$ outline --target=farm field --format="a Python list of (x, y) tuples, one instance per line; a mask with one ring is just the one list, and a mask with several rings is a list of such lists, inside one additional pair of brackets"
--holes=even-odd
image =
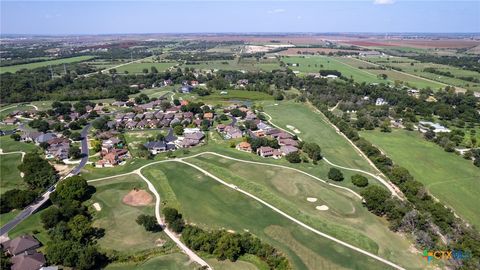
[(3, 73), (9, 72), (14, 73), (22, 69), (33, 69), (41, 67), (58, 65), (65, 64), (80, 62), (87, 61), (94, 58), (94, 56), (76, 56), (78, 57), (74, 57), (52, 60), (44, 61), (32, 63), (16, 65), (3, 67), (0, 67), (0, 74)]
[(348, 78), (353, 78), (356, 82), (377, 83), (392, 83), (388, 80), (379, 79), (376, 74), (370, 72), (366, 70), (362, 70), (344, 63), (340, 61), (333, 57), (321, 56), (286, 56), (281, 58), (284, 63), (295, 64), (299, 66), (290, 66), (288, 67), (294, 71), (297, 71), (301, 73), (317, 73), (321, 70), (336, 70), (342, 73), (342, 75)]
[[(419, 262), (418, 255), (409, 251), (410, 243), (401, 236), (390, 231), (385, 225), (385, 221), (368, 212), (363, 206), (359, 198), (344, 190), (330, 186), (310, 177), (291, 170), (260, 165), (239, 162), (208, 154), (185, 160), (188, 162), (194, 164), (208, 171), (214, 175), (247, 191), (263, 199), (294, 217), (301, 220), (319, 230), (332, 236), (401, 264), (398, 258), (407, 259), (414, 264)], [(320, 211), (315, 207), (324, 205), (329, 208), (325, 211)], [(307, 199), (315, 198), (316, 202), (311, 202)]]
[(137, 63), (133, 63), (116, 68), (117, 72), (120, 73), (125, 73), (126, 70), (130, 74), (134, 74), (143, 73), (143, 69), (147, 68), (149, 73), (152, 70), (150, 70), (152, 66), (156, 68), (160, 72), (162, 72), (166, 70), (171, 67), (175, 66), (178, 63), (174, 62), (166, 62), (162, 63), (152, 62), (141, 62)]
[(16, 188), (21, 189), (25, 187), (25, 185), (20, 174), (20, 172), (17, 167), (21, 164), (21, 156), (23, 156), (19, 153), (17, 154), (0, 155), (0, 194), (2, 194), (9, 190)]
[(279, 105), (268, 103), (263, 103), (264, 111), (272, 117), (272, 122), (280, 127), (288, 130), (287, 124), (293, 126), (301, 132), (297, 135), (305, 141), (310, 141), (318, 143), (322, 149), (322, 153), (327, 159), (336, 164), (343, 166), (360, 169), (371, 172), (375, 172), (365, 159), (359, 155), (351, 145), (328, 124), (323, 116), (315, 112), (312, 108), (305, 104), (291, 102), (290, 101), (274, 103)]
[(480, 227), (480, 210), (477, 206), (480, 202), (478, 195), (480, 191), (480, 185), (477, 183), (480, 178), (480, 170), (474, 166), (468, 161), (451, 153), (448, 153), (434, 143), (424, 140), (419, 133), (400, 130), (395, 130), (390, 133), (384, 133), (377, 131), (369, 131), (361, 132), (361, 135), (384, 151), (394, 162), (408, 169), (413, 176), (419, 181), (423, 183), (432, 195), (439, 199), (443, 203), (453, 208), (458, 215), (478, 227)]
[[(479, 74), (473, 71), (465, 70), (456, 67), (432, 63), (425, 63), (421, 62), (411, 59), (403, 57), (391, 57), (387, 58), (383, 57), (368, 57), (364, 59), (377, 64), (385, 65), (386, 64), (395, 67), (401, 68), (404, 72), (418, 76), (426, 78), (443, 83), (468, 89), (476, 91), (480, 91), (480, 84), (476, 83), (469, 82), (464, 80), (458, 79), (458, 77), (469, 77), (480, 78)], [(424, 69), (429, 67), (434, 68), (440, 71), (445, 72), (449, 72), (453, 74), (457, 78), (453, 78), (432, 73), (426, 72), (425, 73)], [(411, 63), (415, 64), (412, 67)]]
[(178, 207), (187, 222), (206, 228), (220, 228), (242, 232), (246, 230), (278, 248), (284, 252), (295, 269), (327, 269), (332, 268), (341, 269), (345, 268), (370, 269), (389, 269), (386, 265), (338, 245), (301, 228), (290, 221), (260, 204), (231, 189), (227, 188), (184, 164), (172, 163), (149, 166), (142, 171), (146, 177), (150, 179), (160, 193), (162, 200), (162, 206), (169, 206)]
[(376, 67), (377, 65), (358, 59), (354, 58), (336, 57), (337, 60), (343, 63), (359, 68), (363, 68), (369, 72), (377, 75), (380, 74), (386, 74), (390, 80), (395, 81), (401, 81), (407, 83), (413, 87), (420, 89), (429, 87), (435, 89), (444, 88), (445, 86), (444, 84), (432, 81), (404, 73), (393, 70), (366, 69), (369, 67)]
[[(128, 252), (134, 252), (154, 248), (168, 239), (163, 233), (155, 233), (147, 232), (142, 226), (137, 224), (135, 220), (139, 214), (143, 214), (154, 215), (154, 201), (145, 206), (133, 206), (125, 204), (122, 200), (129, 192), (135, 188), (143, 190), (148, 190), (146, 184), (141, 178), (134, 174), (130, 175), (117, 177), (107, 180), (88, 183), (95, 187), (96, 191), (90, 200), (86, 202), (86, 205), (90, 205), (90, 209), (93, 214), (93, 226), (100, 227), (105, 229), (105, 236), (97, 241), (104, 249)], [(98, 203), (102, 210), (98, 211), (91, 205)]]
[(233, 60), (222, 60), (202, 61), (196, 62), (199, 64), (183, 64), (181, 67), (193, 68), (197, 70), (232, 70), (257, 71), (261, 70), (266, 71), (271, 71), (277, 69), (281, 69), (280, 65), (276, 59), (262, 59), (258, 62), (254, 59), (242, 59), (240, 60), (237, 59)]

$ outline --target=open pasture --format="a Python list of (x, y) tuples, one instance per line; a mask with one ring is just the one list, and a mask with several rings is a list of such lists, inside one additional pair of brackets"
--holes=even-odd
[(470, 223), (480, 227), (480, 210), (477, 206), (480, 204), (480, 200), (478, 196), (480, 189), (479, 181), (480, 177), (480, 170), (474, 166), (471, 162), (453, 154), (445, 152), (442, 148), (435, 144), (424, 140), (419, 133), (400, 130), (395, 130), (390, 133), (383, 133), (379, 131), (367, 131), (361, 132), (361, 135), (384, 151), (395, 163), (408, 169), (415, 179), (421, 182), (425, 185), (429, 192), (443, 203), (453, 208), (458, 215)]

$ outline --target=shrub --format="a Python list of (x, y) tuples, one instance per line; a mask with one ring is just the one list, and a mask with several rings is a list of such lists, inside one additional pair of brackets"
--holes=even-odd
[(343, 181), (344, 177), (341, 171), (335, 168), (331, 168), (328, 173), (328, 178), (334, 181)]
[(356, 186), (361, 187), (366, 187), (368, 184), (368, 179), (362, 175), (356, 174), (351, 177), (351, 179), (352, 183)]

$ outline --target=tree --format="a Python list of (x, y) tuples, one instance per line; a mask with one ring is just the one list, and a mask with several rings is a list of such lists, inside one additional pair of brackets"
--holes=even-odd
[(57, 172), (51, 164), (36, 153), (27, 153), (24, 157), (23, 162), (18, 167), (19, 170), (25, 174), (23, 180), (28, 184), (31, 189), (46, 188), (55, 183), (58, 178)]
[(307, 142), (305, 142), (302, 147), (302, 151), (304, 151), (309, 157), (310, 158), (315, 161), (319, 160), (322, 158), (321, 153), (321, 149), (319, 145), (315, 143)]
[(82, 154), (80, 148), (76, 147), (70, 147), (69, 150), (69, 154), (68, 154), (71, 159), (78, 159), (82, 157)]
[(91, 226), (91, 222), (90, 221), (85, 215), (77, 215), (68, 221), (67, 225), (70, 230), (70, 233), (76, 241), (81, 242), (90, 237), (94, 230)]
[(168, 207), (164, 207), (166, 208), (163, 208), (162, 213), (164, 215), (165, 221), (166, 223), (170, 223), (177, 219), (182, 218), (182, 216), (178, 211), (177, 209)]
[(183, 135), (184, 129), (181, 125), (178, 125), (174, 127), (174, 133), (177, 135)]
[(71, 133), (69, 137), (74, 141), (78, 141), (82, 140), (82, 137), (80, 133), (78, 132), (74, 132), (72, 133)]
[(385, 120), (385, 122), (384, 120), (380, 126), (381, 133), (382, 132), (391, 132), (390, 122), (387, 120)]
[(356, 186), (361, 187), (366, 187), (368, 184), (368, 179), (362, 175), (356, 174), (351, 177), (351, 179), (352, 183)]
[(328, 178), (334, 181), (343, 181), (344, 177), (341, 171), (335, 168), (330, 168), (329, 172), (328, 173)]
[(0, 269), (11, 269), (12, 264), (9, 257), (5, 254), (7, 254), (3, 249), (0, 249)]
[(46, 229), (50, 229), (55, 227), (59, 222), (63, 220), (63, 218), (62, 213), (58, 207), (53, 206), (48, 208), (41, 212), (40, 217), (41, 220), (44, 228)]
[(376, 185), (371, 185), (373, 186), (369, 186), (362, 191), (361, 194), (364, 198), (367, 209), (375, 214), (380, 216), (384, 214), (385, 212), (385, 202), (390, 198), (390, 194), (389, 191), (381, 187)]
[(148, 69), (147, 68), (143, 68), (142, 71), (145, 75), (146, 74), (148, 73)]
[(0, 213), (5, 213), (9, 212), (13, 209), (20, 209), (30, 204), (36, 199), (37, 195), (36, 191), (29, 190), (25, 190), (13, 189), (5, 192), (0, 198)]
[(297, 152), (293, 152), (286, 155), (287, 162), (288, 160), (291, 163), (299, 163), (301, 162), (301, 158), (299, 153)]
[(83, 177), (79, 176), (73, 176), (60, 181), (58, 184), (55, 192), (58, 197), (64, 200), (72, 200), (83, 201), (88, 198), (89, 192), (89, 185)]
[(107, 124), (108, 122), (108, 121), (104, 116), (93, 121), (92, 126), (96, 129), (103, 131), (107, 130), (109, 129)]
[(181, 104), (179, 99), (175, 99), (174, 98), (173, 103), (175, 106), (179, 106)]
[(151, 66), (151, 70), (150, 68), (151, 73), (155, 74), (158, 73), (158, 69), (154, 66)]
[(155, 216), (149, 215), (145, 215), (141, 214), (143, 215), (139, 215), (136, 220), (137, 224), (144, 226), (144, 228), (148, 231), (154, 232), (158, 232), (162, 230), (162, 227), (158, 223)]
[(15, 133), (14, 133), (10, 135), (10, 139), (11, 138), (16, 141), (20, 141), (21, 137), (19, 134)]

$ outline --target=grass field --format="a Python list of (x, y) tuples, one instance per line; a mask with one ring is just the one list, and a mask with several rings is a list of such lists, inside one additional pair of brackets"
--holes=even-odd
[(44, 61), (32, 63), (16, 65), (3, 67), (0, 67), (0, 73), (4, 73), (9, 72), (14, 73), (19, 70), (24, 69), (33, 69), (41, 67), (51, 66), (65, 64), (80, 62), (87, 61), (94, 58), (94, 56), (78, 56), (76, 57), (66, 58), (54, 60)]
[[(407, 251), (410, 243), (399, 235), (392, 232), (387, 228), (385, 221), (368, 212), (363, 206), (360, 200), (346, 191), (328, 186), (312, 178), (291, 170), (251, 164), (234, 161), (210, 155), (203, 155), (186, 161), (197, 165), (226, 181), (234, 184), (245, 190), (262, 198), (273, 205), (319, 230), (340, 239), (359, 247), (395, 261), (393, 254), (404, 259), (409, 258), (413, 265), (418, 256)], [(326, 211), (320, 211), (314, 208), (320, 205), (325, 205), (330, 208)], [(309, 196), (319, 199), (314, 203), (306, 201)]]
[(15, 105), (12, 105), (5, 108), (0, 112), (0, 120), (2, 120), (6, 117), (11, 113), (15, 111), (25, 111), (32, 110), (35, 108), (32, 106), (30, 106), (19, 104)]
[(18, 151), (29, 152), (40, 149), (39, 147), (32, 143), (27, 143), (15, 141), (9, 136), (1, 136), (0, 139), (0, 147), (3, 151), (4, 153)]
[(290, 66), (288, 67), (294, 71), (298, 71), (302, 73), (317, 73), (321, 70), (336, 70), (342, 73), (342, 75), (348, 78), (353, 78), (356, 82), (377, 83), (392, 83), (388, 80), (379, 79), (376, 74), (369, 72), (371, 71), (359, 69), (355, 67), (342, 62), (333, 57), (321, 56), (285, 56), (287, 57), (282, 57), (282, 61), (286, 63), (292, 64), (296, 64), (299, 66)]
[(306, 104), (286, 101), (275, 103), (279, 105), (268, 103), (264, 103), (264, 109), (273, 119), (273, 123), (287, 130), (287, 125), (292, 125), (302, 133), (297, 134), (305, 141), (311, 141), (319, 144), (323, 154), (332, 162), (336, 164), (348, 167), (360, 169), (371, 172), (375, 172), (365, 159), (358, 154), (351, 145), (330, 126), (322, 115), (316, 113)]
[(164, 255), (155, 257), (144, 262), (138, 264), (132, 263), (117, 263), (108, 265), (105, 269), (108, 270), (128, 270), (132, 269), (141, 270), (155, 270), (159, 269), (180, 270), (192, 270), (197, 269), (197, 265), (189, 262), (189, 258), (185, 255), (180, 253), (176, 253), (172, 254)]
[(20, 177), (20, 172), (17, 167), (21, 164), (21, 156), (22, 156), (19, 152), (18, 154), (0, 155), (0, 194), (2, 194), (9, 190), (16, 188), (21, 189), (25, 187), (25, 183), (23, 181), (21, 175)]
[(378, 131), (370, 131), (362, 132), (361, 135), (374, 144), (381, 148), (396, 163), (408, 169), (413, 176), (419, 181), (423, 183), (431, 193), (443, 203), (453, 208), (457, 214), (466, 220), (470, 223), (480, 227), (480, 210), (477, 206), (480, 204), (480, 200), (478, 196), (480, 189), (479, 181), (480, 177), (480, 170), (473, 166), (471, 162), (453, 154), (445, 152), (442, 148), (435, 144), (424, 140), (419, 133), (400, 130), (395, 130), (391, 133), (382, 133)]
[(413, 87), (420, 89), (429, 87), (433, 89), (444, 88), (445, 86), (444, 84), (432, 81), (404, 73), (394, 70), (390, 70), (368, 69), (369, 68), (375, 67), (378, 65), (364, 61), (360, 59), (353, 58), (339, 57), (334, 58), (341, 62), (357, 68), (362, 68), (370, 73), (377, 74), (375, 75), (382, 74), (386, 74), (390, 80), (395, 81), (400, 81), (404, 82)]
[(183, 214), (187, 222), (193, 223), (205, 228), (222, 228), (242, 232), (247, 230), (278, 248), (286, 254), (295, 269), (344, 269), (348, 268), (365, 269), (389, 269), (386, 265), (382, 264), (329, 241), (301, 228), (273, 211), (235, 191), (225, 187), (195, 170), (182, 164), (174, 163), (169, 163), (147, 167), (142, 171), (146, 177), (150, 179), (162, 196), (162, 205), (178, 207)]
[(254, 101), (261, 100), (272, 100), (273, 98), (272, 96), (266, 93), (254, 91), (238, 90), (226, 90), (227, 94), (223, 94), (219, 93), (222, 91), (215, 91), (211, 94), (207, 96), (201, 97), (202, 99), (207, 100), (213, 101), (224, 100), (230, 101), (243, 100), (250, 100)]
[(275, 59), (260, 59), (257, 63), (256, 59), (250, 58), (243, 58), (240, 60), (237, 59), (233, 60), (224, 60), (204, 61), (200, 61), (196, 64), (185, 64), (180, 67), (184, 67), (193, 68), (197, 70), (231, 70), (258, 71), (271, 71), (277, 69), (281, 69), (279, 62)]
[(96, 188), (96, 192), (87, 204), (99, 203), (101, 210), (97, 212), (92, 206), (90, 211), (93, 213), (94, 221), (93, 225), (105, 229), (105, 236), (98, 240), (99, 244), (105, 249), (132, 252), (153, 248), (157, 246), (156, 240), (166, 241), (167, 237), (162, 233), (154, 233), (148, 232), (141, 226), (134, 222), (138, 215), (143, 214), (154, 215), (154, 202), (147, 206), (137, 207), (127, 205), (122, 202), (123, 197), (134, 188), (148, 190), (144, 181), (136, 175), (132, 174), (127, 176), (113, 178), (109, 180), (90, 183)]
[(439, 64), (431, 63), (425, 63), (403, 57), (369, 57), (365, 60), (378, 64), (387, 65), (399, 68), (404, 72), (436, 81), (450, 85), (461, 87), (467, 89), (478, 91), (480, 90), (480, 84), (466, 81), (457, 78), (453, 78), (423, 71), (425, 68), (430, 67), (434, 68), (440, 71), (452, 73), (455, 77), (470, 77), (479, 78), (479, 74), (473, 71), (465, 70), (456, 67)]
[(138, 148), (140, 144), (142, 144), (146, 143), (148, 138), (151, 137), (155, 138), (159, 133), (166, 135), (166, 132), (162, 130), (163, 131), (157, 130), (152, 130), (144, 129), (146, 130), (124, 132), (124, 136), (127, 142), (129, 150), (133, 157), (138, 157)]
[(135, 74), (142, 73), (143, 75), (143, 69), (147, 68), (149, 73), (150, 72), (152, 66), (156, 68), (158, 72), (162, 72), (173, 66), (174, 66), (178, 63), (174, 62), (163, 62), (159, 63), (153, 62), (141, 62), (137, 63), (133, 63), (116, 68), (118, 73), (123, 73), (127, 70), (129, 74)]

